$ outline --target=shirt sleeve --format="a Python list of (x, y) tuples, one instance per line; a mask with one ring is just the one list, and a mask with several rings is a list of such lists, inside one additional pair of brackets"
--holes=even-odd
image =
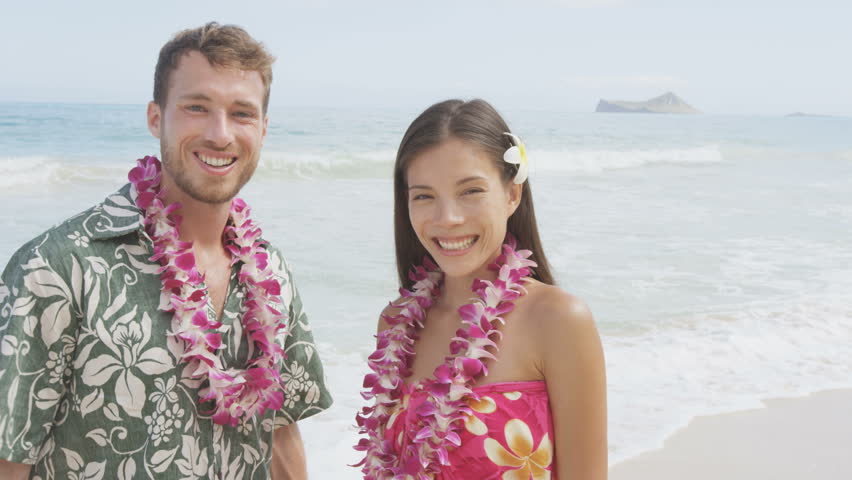
[(48, 255), (45, 245), (50, 239), (49, 233), (24, 246), (14, 254), (0, 278), (0, 393), (0, 458), (17, 463), (35, 463), (60, 411), (60, 406), (68, 407), (65, 395), (69, 388), (76, 340), (76, 330), (83, 281), (80, 267), (75, 258), (67, 253)]
[(286, 336), (283, 340), (286, 357), (283, 361), (280, 375), (283, 382), (285, 391), (283, 407), (276, 416), (276, 425), (289, 424), (309, 417), (330, 407), (333, 401), (327, 387), (321, 360), (315, 344), (309, 320), (303, 309), (303, 304), (290, 269), (286, 267), (286, 280), (289, 284), (284, 287), (293, 295), (288, 308), (288, 327)]

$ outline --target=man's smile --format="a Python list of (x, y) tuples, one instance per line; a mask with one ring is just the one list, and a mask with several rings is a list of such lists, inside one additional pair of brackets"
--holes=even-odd
[(238, 157), (225, 154), (221, 154), (206, 152), (201, 152), (197, 151), (193, 153), (200, 161), (209, 166), (216, 168), (227, 167), (235, 163)]

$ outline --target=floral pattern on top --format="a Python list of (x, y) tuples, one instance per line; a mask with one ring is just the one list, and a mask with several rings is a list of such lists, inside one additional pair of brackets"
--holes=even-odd
[(512, 467), (501, 475), (503, 480), (527, 480), (531, 478), (535, 480), (547, 480), (552, 477), (547, 469), (552, 462), (553, 448), (547, 433), (543, 435), (537, 448), (533, 449), (534, 441), (532, 433), (528, 425), (519, 419), (514, 418), (506, 422), (504, 429), (504, 436), (509, 449), (504, 448), (499, 441), (492, 438), (486, 438), (484, 445), (487, 456), (494, 464), (503, 467)]
[[(478, 400), (474, 399), (468, 400), (467, 403), (471, 408), (473, 412), (477, 412), (483, 414), (489, 414), (495, 412), (497, 408), (496, 402), (490, 396), (481, 396)], [(488, 431), (487, 425), (476, 415), (473, 413), (469, 413), (465, 419), (465, 428), (471, 433), (475, 435), (485, 435)]]
[[(434, 480), (458, 480), (475, 478), (479, 480), (493, 480), (542, 479), (557, 480), (553, 440), (553, 425), (546, 385), (543, 381), (521, 381), (486, 384), (472, 388), (476, 397), (466, 402), (473, 412), (466, 417), (461, 437), (461, 445), (447, 452), (450, 465), (442, 467), (439, 473), (434, 476)], [(403, 405), (392, 413), (393, 423), (385, 430), (386, 438), (398, 452), (407, 447), (417, 435), (415, 418), (426, 394), (423, 390), (411, 387)]]

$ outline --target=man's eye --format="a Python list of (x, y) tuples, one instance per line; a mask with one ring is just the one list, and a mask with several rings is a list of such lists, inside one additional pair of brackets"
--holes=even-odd
[(234, 113), (234, 116), (241, 118), (247, 119), (248, 118), (254, 118), (254, 114), (250, 112), (244, 111), (239, 111)]
[(467, 195), (481, 193), (484, 191), (480, 188), (471, 188), (466, 190), (462, 193), (465, 195)]

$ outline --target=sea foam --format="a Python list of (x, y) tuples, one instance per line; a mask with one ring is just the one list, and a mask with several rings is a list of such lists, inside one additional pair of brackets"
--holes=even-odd
[[(692, 148), (616, 150), (530, 150), (532, 173), (561, 172), (579, 174), (600, 174), (610, 171), (658, 165), (679, 165), (688, 166), (723, 162), (723, 155), (717, 146), (707, 146)], [(268, 180), (281, 179), (326, 179), (391, 178), (396, 154), (391, 150), (343, 151), (318, 151), (263, 151), (256, 173), (259, 178)], [(28, 190), (46, 185), (58, 186), (76, 182), (109, 182), (124, 181), (128, 167), (133, 159), (107, 161), (49, 156), (0, 157), (0, 188)]]

